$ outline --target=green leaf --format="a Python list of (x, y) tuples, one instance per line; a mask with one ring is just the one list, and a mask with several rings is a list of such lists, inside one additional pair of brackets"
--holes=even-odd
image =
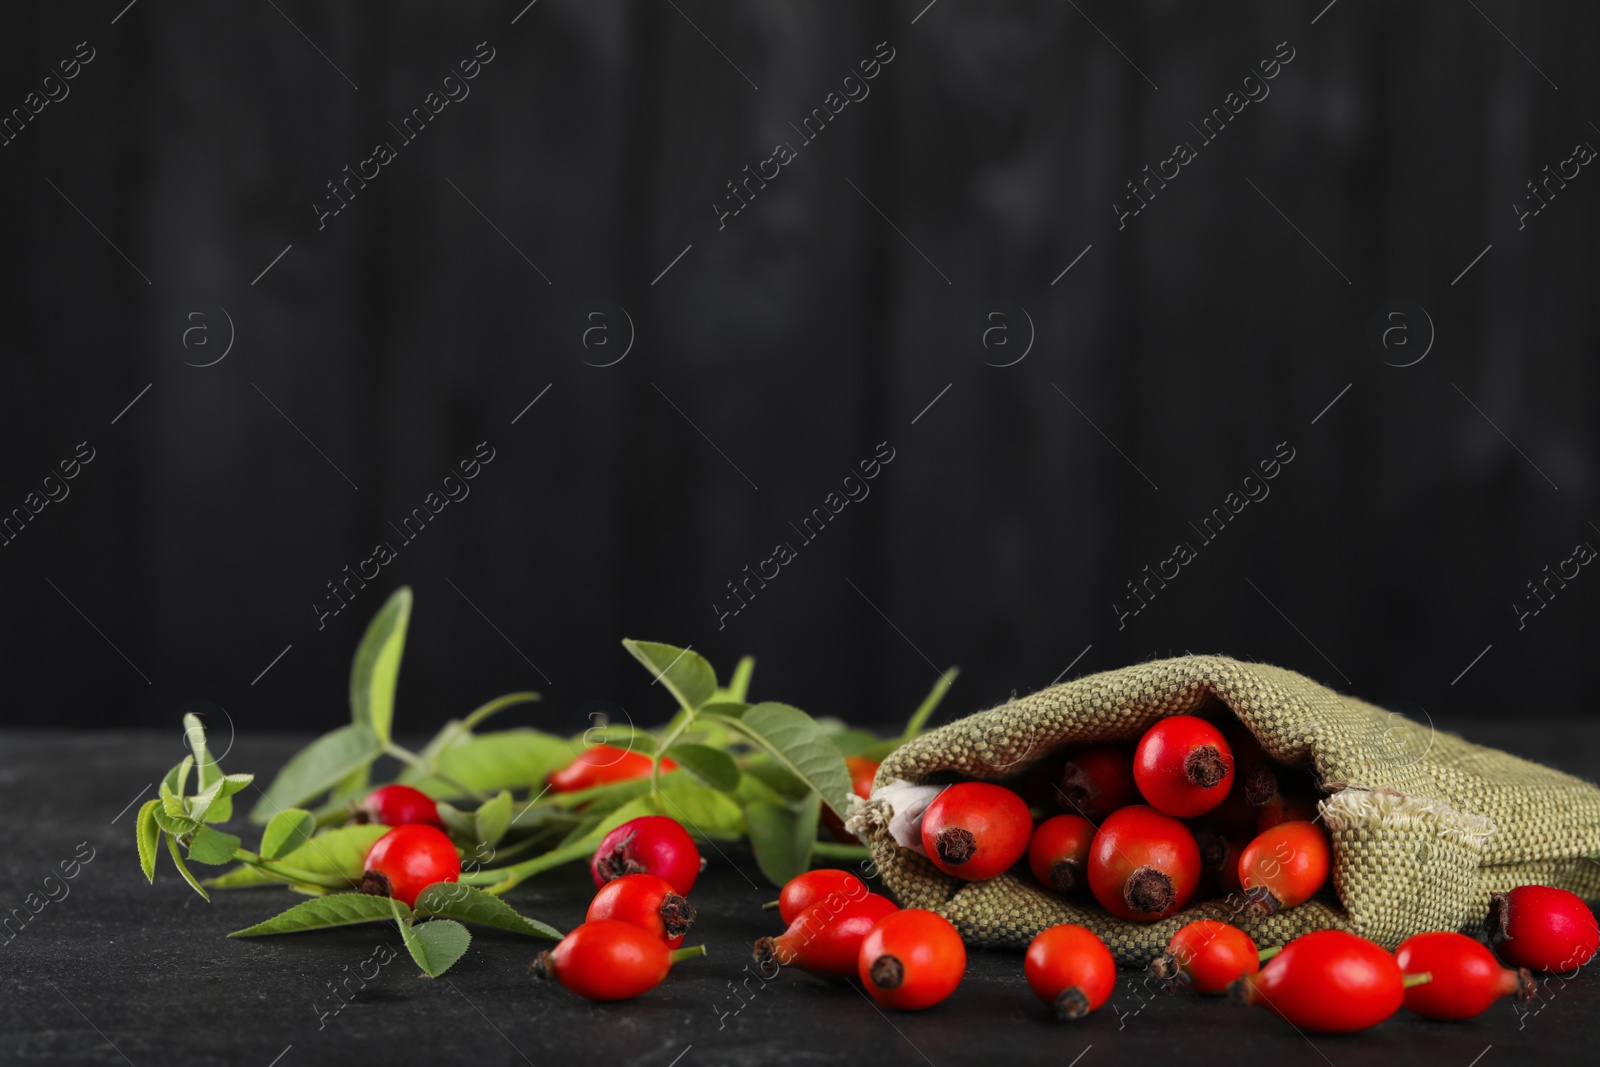
[(156, 851), (160, 843), (161, 829), (155, 818), (155, 810), (161, 806), (160, 799), (151, 799), (141, 807), (136, 820), (136, 835), (140, 865), (147, 881), (153, 884), (153, 878), (156, 860)]
[(715, 673), (705, 658), (695, 652), (660, 643), (623, 639), (623, 646), (649, 670), (686, 710), (693, 712), (711, 699), (717, 689)]
[(593, 726), (572, 740), (574, 745), (586, 748), (604, 744), (649, 756), (654, 754), (657, 746), (655, 737), (649, 733), (626, 723)]
[[(365, 855), (374, 842), (389, 831), (389, 827), (377, 824), (357, 824), (334, 829), (313, 837), (300, 846), (272, 861), (286, 867), (315, 874), (341, 877), (352, 882), (358, 881), (363, 873)], [(220, 888), (235, 888), (278, 883), (248, 866), (241, 866), (207, 881), (208, 885)]]
[(300, 751), (283, 767), (251, 812), (252, 822), (263, 823), (278, 810), (300, 806), (329, 789), (354, 770), (369, 765), (381, 754), (384, 744), (369, 725), (356, 723), (335, 730), (322, 736)]
[(706, 784), (723, 792), (731, 792), (737, 789), (742, 776), (737, 764), (727, 753), (704, 745), (680, 742), (674, 745), (665, 755), (675, 760), (685, 769)]
[[(231, 816), (231, 796), (252, 783), (253, 774), (236, 774), (217, 777), (199, 793), (187, 800), (189, 818), (211, 822), (220, 822)], [(219, 803), (225, 810), (217, 811)]]
[(445, 801), (436, 801), (436, 808), (448, 834), (457, 841), (458, 845), (470, 851), (476, 842), (476, 824), (473, 812), (464, 811)]
[(188, 857), (191, 861), (212, 866), (221, 866), (233, 861), (235, 852), (242, 845), (239, 837), (201, 825), (193, 834), (188, 851)]
[(463, 956), (471, 942), (470, 932), (460, 923), (450, 919), (434, 919), (428, 922), (416, 925), (402, 920), (398, 924), (407, 948), (415, 962), (431, 977), (438, 978)]
[(757, 801), (745, 810), (751, 844), (758, 864), (763, 872), (774, 885), (783, 886), (791, 879), (808, 870), (815, 841), (820, 807), (820, 795), (811, 792), (798, 811)]
[(368, 726), (381, 742), (388, 742), (391, 735), (395, 692), (413, 600), (411, 587), (401, 586), (390, 597), (368, 625), (353, 660), (350, 681), (350, 700), (353, 724)]
[(296, 807), (280, 811), (270, 819), (263, 833), (259, 850), (261, 859), (272, 860), (301, 847), (310, 839), (315, 827), (315, 820), (311, 812)]
[(727, 686), (718, 691), (718, 696), (733, 702), (743, 702), (747, 700), (748, 688), (756, 662), (753, 656), (746, 655), (739, 660)]
[(746, 831), (743, 809), (726, 794), (708, 787), (679, 772), (661, 778), (658, 794), (640, 799), (659, 802), (656, 813), (672, 817), (698, 836), (731, 840), (742, 838)]
[(529, 691), (519, 691), (500, 696), (482, 705), (467, 715), (461, 722), (462, 726), (468, 730), (474, 729), (477, 725), (491, 716), (506, 708), (522, 703), (541, 700), (540, 693)]
[(188, 817), (188, 809), (182, 800), (189, 774), (194, 762), (192, 755), (185, 757), (183, 761), (171, 769), (161, 782), (158, 791), (163, 803), (163, 807), (167, 814), (177, 817)]
[(168, 813), (164, 806), (158, 806), (152, 809), (152, 816), (160, 829), (170, 834), (179, 835), (193, 833), (201, 824), (197, 821), (184, 816), (174, 816)]
[(472, 922), (516, 933), (557, 940), (563, 937), (560, 931), (544, 923), (522, 916), (498, 897), (469, 886), (456, 883), (438, 883), (423, 890), (417, 898), (415, 912), (418, 917), (435, 916)]
[[(542, 788), (549, 773), (567, 765), (575, 755), (574, 745), (565, 739), (533, 729), (518, 728), (469, 737), (440, 753), (436, 767), (440, 774), (482, 792), (521, 788)], [(399, 780), (438, 797), (459, 795), (461, 790), (439, 777), (430, 777), (423, 771), (411, 767)]]
[(203, 790), (213, 782), (222, 777), (222, 772), (216, 762), (210, 758), (207, 746), (204, 725), (198, 717), (192, 713), (186, 713), (183, 718), (186, 739), (190, 746), (198, 772), (198, 788)]
[(943, 673), (908, 722), (902, 738), (908, 741), (919, 734), (959, 674), (958, 668), (952, 666)]
[(843, 757), (818, 724), (802, 710), (784, 704), (768, 702), (754, 705), (737, 718), (716, 717), (720, 721), (725, 721), (769, 753), (777, 763), (820, 794), (824, 802), (842, 818), (852, 791), (850, 776)]
[(168, 835), (167, 842), (170, 854), (181, 875), (188, 883), (201, 897), (209, 902), (209, 896), (205, 890), (194, 877), (188, 868), (179, 852), (176, 837)]
[(356, 893), (336, 893), (301, 902), (272, 918), (247, 928), (230, 933), (229, 937), (248, 937), (290, 933), (383, 920), (395, 917), (396, 909), (405, 909), (401, 914), (410, 915), (404, 905), (385, 897)]
[(512, 799), (509, 791), (502, 790), (483, 804), (473, 813), (477, 838), (475, 844), (493, 846), (499, 843), (509, 828), (511, 817)]
[[(883, 742), (877, 736), (867, 731), (856, 729), (843, 729), (830, 734), (830, 739), (845, 757), (861, 756), (879, 746)], [(899, 744), (901, 739), (895, 738), (895, 745)]]

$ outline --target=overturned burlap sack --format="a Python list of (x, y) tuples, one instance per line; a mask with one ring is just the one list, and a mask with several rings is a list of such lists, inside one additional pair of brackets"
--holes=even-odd
[[(1176, 929), (1198, 918), (1217, 918), (1239, 925), (1265, 947), (1323, 927), (1349, 930), (1391, 948), (1413, 933), (1435, 930), (1482, 930), (1490, 912), (1490, 893), (1529, 883), (1563, 887), (1591, 900), (1600, 895), (1600, 865), (1584, 856), (1600, 854), (1600, 788), (1569, 775), (1474, 744), (1324, 687), (1293, 671), (1214, 656), (1191, 656), (1140, 664), (1067, 682), (980, 712), (921, 735), (883, 760), (872, 800), (857, 801), (847, 825), (869, 845), (887, 890), (901, 906), (932, 909), (948, 918), (971, 945), (1021, 946), (1047, 926), (1072, 921), (1098, 932), (1122, 963), (1143, 964), (1161, 952)], [(1314, 774), (1325, 794), (1319, 808), (1333, 841), (1332, 891), (1275, 916), (1257, 919), (1222, 901), (1198, 902), (1162, 922), (1134, 923), (1114, 918), (1087, 897), (1071, 901), (1041, 888), (1024, 870), (979, 883), (949, 877), (891, 835), (885, 790), (891, 783), (935, 784), (967, 779), (1006, 781), (1063, 746), (1090, 741), (1135, 741), (1156, 720), (1179, 713), (1220, 709), (1219, 701), (1237, 715), (1274, 760)]]

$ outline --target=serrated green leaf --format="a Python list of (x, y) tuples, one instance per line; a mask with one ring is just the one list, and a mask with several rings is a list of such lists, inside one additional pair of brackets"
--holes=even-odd
[(717, 689), (716, 676), (709, 663), (700, 654), (661, 643), (623, 639), (623, 646), (649, 670), (686, 710), (694, 711), (709, 701)]
[[(881, 739), (868, 731), (850, 728), (830, 732), (829, 737), (845, 757), (860, 756), (881, 744)], [(897, 745), (900, 739), (895, 738)]]
[[(297, 848), (271, 861), (285, 867), (314, 874), (341, 877), (353, 883), (362, 876), (366, 852), (391, 828), (377, 824), (357, 824), (334, 829), (315, 836)], [(281, 884), (248, 866), (241, 866), (209, 880), (205, 884), (219, 888), (240, 888), (268, 884)]]
[(356, 723), (335, 730), (322, 736), (300, 751), (283, 767), (251, 812), (251, 821), (263, 823), (278, 810), (299, 806), (332, 788), (353, 770), (370, 764), (382, 753), (383, 743), (369, 725)]
[(170, 834), (179, 835), (193, 833), (201, 824), (197, 821), (184, 816), (176, 816), (169, 814), (164, 806), (158, 806), (152, 809), (152, 816), (160, 829)]
[(698, 836), (728, 840), (736, 840), (743, 837), (746, 831), (743, 809), (726, 794), (704, 785), (681, 772), (675, 772), (661, 779), (658, 793), (640, 799), (659, 801), (657, 811), (674, 819)]
[(493, 846), (497, 845), (505, 835), (509, 827), (512, 814), (512, 799), (509, 791), (501, 790), (496, 796), (485, 802), (475, 811), (474, 818), (477, 840), (474, 844)]
[(368, 625), (353, 660), (350, 683), (350, 700), (353, 724), (368, 726), (383, 743), (390, 739), (394, 708), (394, 697), (414, 597), (409, 586), (401, 586), (389, 598)]
[(154, 812), (162, 805), (159, 799), (151, 799), (141, 806), (136, 821), (136, 835), (140, 865), (147, 881), (153, 883), (153, 878), (156, 860), (156, 851), (159, 846), (162, 831), (155, 818)]
[[(222, 821), (227, 817), (216, 818), (212, 817), (212, 810), (219, 801), (226, 801), (253, 781), (253, 775), (242, 774), (215, 777), (203, 790), (185, 801), (190, 819), (209, 821)], [(231, 802), (227, 804), (228, 810), (227, 814), (231, 814)]]
[(732, 792), (738, 788), (741, 777), (739, 767), (727, 753), (704, 745), (680, 742), (673, 745), (665, 755), (673, 759), (686, 770), (708, 786), (723, 792)]
[(435, 916), (472, 922), (526, 935), (558, 940), (563, 936), (560, 931), (544, 923), (522, 916), (498, 897), (469, 886), (456, 883), (439, 883), (424, 889), (419, 895), (414, 909), (416, 917)]
[[(567, 765), (577, 751), (572, 743), (554, 735), (531, 729), (520, 728), (470, 736), (439, 753), (437, 765), (440, 775), (482, 792), (493, 792), (503, 789), (542, 788), (549, 773)], [(458, 796), (462, 790), (440, 777), (430, 777), (417, 768), (409, 768), (399, 779), (435, 796)]]
[(745, 655), (738, 661), (726, 687), (718, 689), (713, 699), (721, 699), (733, 702), (743, 702), (747, 700), (748, 689), (756, 662), (753, 656)]
[(234, 853), (242, 845), (239, 837), (201, 825), (193, 833), (187, 856), (191, 861), (212, 866), (221, 866), (233, 861)]
[(768, 752), (776, 762), (820, 794), (827, 805), (843, 818), (852, 789), (850, 776), (843, 757), (819, 725), (808, 715), (799, 709), (785, 704), (767, 702), (753, 705), (737, 718), (715, 715), (716, 720), (725, 722)]
[(188, 868), (178, 848), (176, 837), (169, 834), (166, 838), (170, 855), (185, 881), (204, 899), (209, 903), (209, 896), (206, 891), (194, 877)]
[(231, 819), (233, 812), (233, 803), (232, 796), (250, 784), (255, 776), (248, 774), (231, 774), (224, 776), (223, 783), (215, 797), (203, 811), (203, 821), (209, 823), (222, 823)]
[(172, 768), (162, 780), (157, 791), (163, 804), (163, 810), (169, 815), (181, 818), (188, 818), (188, 809), (183, 796), (189, 774), (193, 766), (192, 754)]
[(470, 944), (471, 935), (463, 925), (451, 919), (433, 919), (425, 923), (417, 924), (402, 920), (398, 924), (407, 948), (414, 960), (428, 976), (436, 978), (445, 973), (466, 951)]
[(183, 717), (186, 740), (190, 746), (198, 773), (198, 789), (203, 790), (222, 775), (220, 768), (210, 757), (207, 747), (205, 727), (197, 715), (187, 712)]
[(958, 668), (952, 667), (943, 672), (922, 703), (910, 718), (902, 735), (902, 740), (908, 741), (917, 736), (921, 731), (934, 711), (940, 703), (959, 674)]
[(312, 813), (303, 809), (293, 808), (277, 812), (269, 821), (263, 832), (259, 852), (260, 858), (270, 860), (299, 848), (309, 840), (315, 828), (315, 821)]
[(816, 836), (821, 801), (818, 793), (810, 793), (798, 810), (759, 802), (750, 805), (745, 812), (751, 845), (759, 867), (774, 885), (780, 886), (809, 869)]
[(248, 937), (291, 933), (395, 918), (397, 908), (402, 916), (410, 916), (405, 905), (381, 896), (353, 893), (335, 893), (301, 902), (272, 918), (227, 935), (231, 937)]
[(476, 822), (472, 812), (464, 811), (445, 801), (436, 801), (436, 809), (449, 835), (456, 839), (458, 844), (470, 851), (476, 840)]

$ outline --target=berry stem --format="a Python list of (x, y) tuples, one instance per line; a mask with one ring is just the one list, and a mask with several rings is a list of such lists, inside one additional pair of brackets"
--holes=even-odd
[(773, 910), (779, 908), (781, 902), (777, 900), (765, 902), (762, 906), (762, 910)]
[(1258, 959), (1260, 963), (1265, 963), (1271, 959), (1282, 951), (1282, 946), (1273, 946), (1260, 950)]
[(1403, 976), (1403, 988), (1409, 989), (1432, 981), (1432, 976), (1430, 972), (1424, 972), (1416, 974), (1408, 974)]
[(686, 959), (707, 956), (707, 948), (703, 945), (687, 946), (674, 950), (668, 955), (673, 965)]

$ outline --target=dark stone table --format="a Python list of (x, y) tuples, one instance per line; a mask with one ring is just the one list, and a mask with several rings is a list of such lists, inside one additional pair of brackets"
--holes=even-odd
[[(763, 986), (746, 971), (750, 942), (778, 925), (759, 905), (773, 896), (745, 851), (707, 849), (710, 865), (693, 893), (709, 957), (684, 963), (661, 987), (634, 1001), (597, 1006), (529, 978), (526, 966), (543, 943), (475, 928), (472, 949), (443, 980), (421, 978), (388, 924), (244, 941), (224, 937), (296, 899), (278, 889), (217, 893), (208, 906), (183, 884), (165, 856), (153, 889), (139, 873), (132, 828), (136, 797), (183, 754), (177, 727), (168, 734), (0, 733), (0, 786), (5, 822), (0, 909), (25, 915), (28, 893), (45, 897), (45, 878), (76, 854), (93, 856), (38, 913), (1, 934), (5, 1009), (0, 1024), (0, 1063), (273, 1064), (342, 1063), (357, 1067), (410, 1063), (672, 1065), (803, 1063), (928, 1064), (1039, 1062), (1094, 1067), (1114, 1063), (1293, 1067), (1433, 1063), (1465, 1067), (1591, 1061), (1600, 1029), (1593, 967), (1571, 981), (1552, 981), (1526, 1014), (1503, 1002), (1478, 1020), (1444, 1025), (1401, 1014), (1364, 1035), (1308, 1037), (1266, 1012), (1176, 992), (1136, 997), (1126, 976), (1110, 1006), (1074, 1026), (1055, 1025), (1024, 984), (1019, 953), (973, 951), (965, 982), (948, 1002), (923, 1014), (881, 1013), (860, 990), (786, 972)], [(1592, 778), (1600, 768), (1600, 726), (1534, 726), (1523, 720), (1463, 732)], [(581, 921), (593, 887), (586, 870), (573, 865), (516, 888), (509, 898), (521, 911), (565, 929)], [(240, 737), (224, 767), (269, 776), (301, 738)], [(399, 955), (335, 1014), (331, 987), (388, 943)]]

